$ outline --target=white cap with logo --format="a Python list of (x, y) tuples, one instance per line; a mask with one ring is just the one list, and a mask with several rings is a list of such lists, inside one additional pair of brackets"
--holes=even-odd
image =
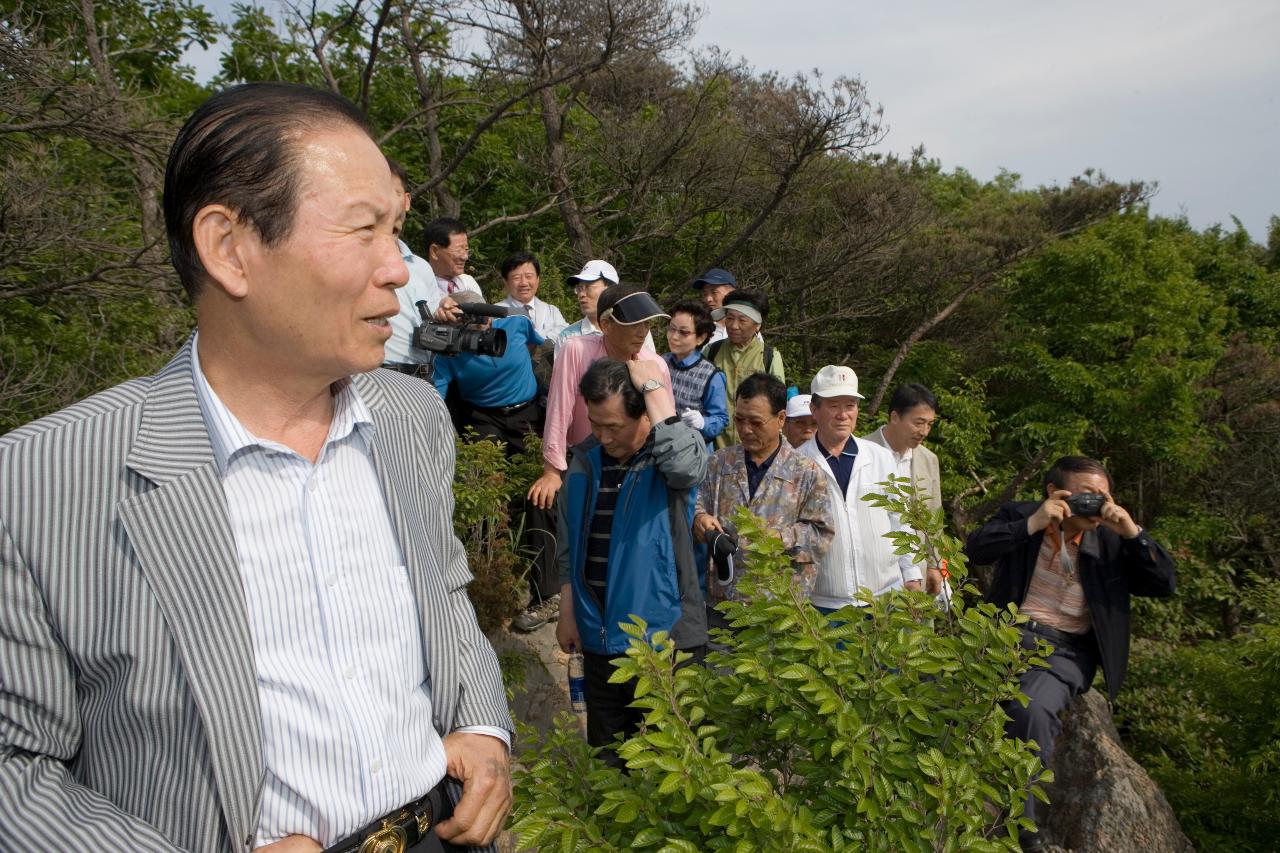
[(596, 259), (588, 261), (579, 273), (569, 277), (568, 281), (571, 287), (576, 282), (588, 283), (603, 280), (611, 284), (619, 284), (619, 277), (617, 271), (612, 265), (605, 261)]
[(863, 399), (862, 395), (858, 392), (858, 379), (856, 374), (850, 367), (837, 365), (828, 365), (821, 369), (815, 376), (811, 383), (811, 395), (826, 398), (847, 396)]
[(787, 403), (786, 410), (786, 417), (789, 419), (803, 417), (812, 417), (812, 412), (810, 406), (811, 398), (809, 394), (799, 394), (790, 398)]

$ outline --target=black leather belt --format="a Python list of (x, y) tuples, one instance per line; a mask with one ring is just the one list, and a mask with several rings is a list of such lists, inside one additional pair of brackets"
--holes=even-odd
[(1084, 634), (1075, 634), (1058, 630), (1029, 619), (1026, 624), (1026, 628), (1058, 645), (1082, 646), (1093, 642), (1092, 632)]
[(384, 363), (381, 367), (426, 380), (430, 380), (431, 376), (431, 365), (425, 364), (393, 363)]
[(416, 845), (429, 833), (436, 824), (448, 818), (452, 812), (452, 805), (445, 790), (445, 780), (422, 797), (372, 822), (353, 834), (326, 848), (322, 853), (402, 853)]
[(538, 398), (536, 396), (521, 403), (503, 407), (491, 407), (471, 406), (476, 411), (487, 414), (503, 416), (509, 415), (522, 410), (531, 405)]

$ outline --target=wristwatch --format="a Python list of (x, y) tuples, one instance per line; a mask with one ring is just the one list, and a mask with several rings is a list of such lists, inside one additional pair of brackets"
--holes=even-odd
[(639, 388), (642, 393), (646, 393), (660, 389), (665, 387), (664, 383), (659, 380), (654, 378), (650, 378), (643, 383)]

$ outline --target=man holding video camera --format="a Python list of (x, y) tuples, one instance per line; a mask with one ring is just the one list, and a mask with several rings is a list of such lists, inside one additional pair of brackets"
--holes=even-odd
[[(455, 294), (457, 305), (464, 317), (465, 327), (425, 323), (415, 334), (415, 340), (436, 353), (432, 382), (448, 406), (459, 434), (473, 428), (479, 440), (487, 439), (505, 445), (508, 459), (522, 451), (528, 437), (542, 435), (544, 413), (530, 353), (545, 342), (526, 313), (506, 314), (508, 307), (487, 305), (478, 295), (466, 291)], [(530, 557), (530, 607), (515, 617), (513, 628), (530, 632), (558, 614), (559, 573), (555, 565), (554, 518), (551, 511), (537, 506), (520, 495), (509, 507), (514, 526), (521, 530), (523, 551)]]
[[(507, 443), (515, 453), (521, 448), (526, 434), (542, 434), (542, 407), (538, 404), (536, 379), (533, 372), (530, 349), (544, 343), (526, 314), (490, 318), (490, 312), (507, 312), (505, 307), (487, 305), (480, 296), (463, 290), (454, 297), (465, 317), (465, 328), (427, 324), (415, 336), (415, 341), (431, 344), (427, 348), (445, 357), (436, 360), (432, 381), (443, 399), (449, 404), (459, 432), (471, 426), (481, 437)], [(458, 392), (451, 397), (450, 388)]]
[[(1076, 696), (1087, 690), (1101, 664), (1110, 698), (1115, 698), (1125, 677), (1129, 650), (1130, 596), (1166, 597), (1174, 592), (1174, 560), (1112, 497), (1113, 481), (1100, 462), (1080, 455), (1058, 458), (1044, 478), (1044, 501), (1007, 503), (983, 526), (969, 535), (966, 554), (975, 563), (997, 563), (997, 571), (986, 598), (1002, 607), (1014, 602), (1029, 619), (1023, 627), (1022, 645), (1033, 650), (1040, 638), (1053, 645), (1047, 668), (1033, 668), (1022, 675), (1020, 686), (1030, 703), (1008, 702), (1007, 736), (1037, 742), (1043, 766), (1049, 767), (1061, 725), (1058, 716)], [(1022, 850), (1044, 849), (1037, 832), (1021, 834)], [(1026, 816), (1036, 821), (1036, 799), (1027, 797)]]

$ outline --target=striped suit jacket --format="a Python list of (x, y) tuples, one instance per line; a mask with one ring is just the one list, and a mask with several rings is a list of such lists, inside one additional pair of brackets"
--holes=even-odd
[[(0, 438), (0, 849), (233, 851), (249, 849), (255, 832), (263, 766), (253, 649), (225, 499), (196, 397), (189, 342), (158, 375), (122, 384)], [(376, 423), (374, 460), (417, 600), (432, 691), (434, 723), (441, 735), (466, 724), (512, 728), (496, 656), (477, 625), (465, 590), (471, 576), (451, 523), (454, 449), (447, 411), (429, 384), (387, 370), (352, 377)]]

